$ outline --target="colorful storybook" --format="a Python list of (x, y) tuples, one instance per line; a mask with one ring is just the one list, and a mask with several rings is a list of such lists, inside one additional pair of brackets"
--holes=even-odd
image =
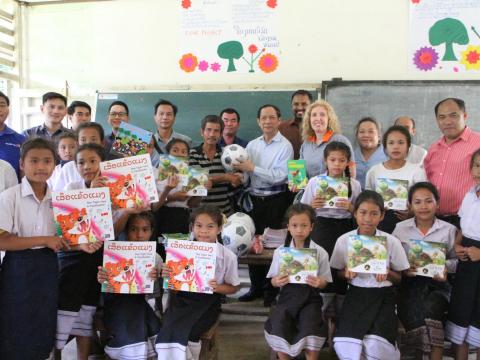
[(135, 207), (135, 205), (144, 206), (153, 202), (157, 202), (159, 198), (157, 190), (152, 166), (150, 156), (147, 154), (106, 161), (100, 163), (100, 167), (101, 175), (108, 178), (112, 208), (114, 209)]
[(361, 273), (380, 274), (387, 274), (387, 241), (385, 236), (350, 235), (348, 241), (348, 269), (353, 272)]
[(189, 172), (188, 159), (169, 155), (160, 155), (157, 181), (162, 181), (166, 180), (169, 176), (176, 175), (180, 178), (180, 183), (184, 186), (188, 186), (188, 176)]
[(188, 175), (188, 181), (186, 185), (183, 190), (187, 192), (187, 195), (192, 196), (206, 196), (208, 193), (206, 186), (209, 180), (208, 175), (208, 171), (194, 168), (190, 168)]
[(155, 242), (151, 241), (142, 242), (140, 241), (131, 242), (125, 241), (110, 241), (104, 243), (103, 264), (108, 276), (108, 281), (102, 285), (102, 292), (125, 294), (145, 294), (153, 292), (154, 284), (154, 280), (150, 278), (149, 274), (155, 267), (156, 246)]
[(148, 153), (148, 148), (150, 141), (152, 137), (152, 132), (143, 129), (139, 127), (133, 125), (126, 122), (122, 122), (117, 132), (115, 140), (112, 145), (111, 152), (115, 154), (127, 156), (132, 156), (146, 154)]
[(280, 254), (279, 271), (279, 275), (289, 275), (289, 279), (290, 283), (306, 284), (306, 280), (309, 275), (317, 276), (318, 266), (316, 257), (317, 255), (317, 250), (315, 249), (304, 248), (300, 249), (289, 247), (286, 247), (279, 249)]
[(57, 231), (57, 235), (61, 236), (67, 240), (70, 245), (75, 245), (100, 241), (114, 240), (114, 232), (112, 218), (112, 212), (110, 202), (109, 188), (93, 188), (91, 189), (84, 189), (53, 192), (52, 197), (52, 204)]
[(288, 186), (291, 190), (295, 185), (297, 189), (303, 189), (307, 186), (308, 180), (306, 170), (306, 160), (289, 160), (287, 164), (288, 170)]
[(164, 277), (164, 281), (163, 288), (168, 289), (201, 293), (213, 293), (212, 289), (208, 284), (209, 280), (214, 279), (217, 247), (217, 243), (211, 243), (183, 240), (167, 239), (166, 256), (166, 265), (171, 271), (170, 277)]
[(408, 180), (403, 180), (383, 178), (378, 178), (376, 187), (375, 191), (381, 195), (384, 200), (384, 206), (392, 210), (407, 210), (408, 186)]
[(433, 277), (437, 275), (443, 276), (446, 262), (446, 244), (434, 242), (430, 242), (421, 240), (410, 240), (408, 254), (408, 258), (410, 265), (416, 267), (417, 275), (429, 277)]
[(343, 199), (348, 200), (348, 185), (349, 179), (344, 177), (336, 178), (324, 175), (320, 175), (315, 178), (317, 179), (316, 194), (318, 196), (323, 196), (326, 202), (324, 208), (336, 208), (335, 204), (338, 200)]

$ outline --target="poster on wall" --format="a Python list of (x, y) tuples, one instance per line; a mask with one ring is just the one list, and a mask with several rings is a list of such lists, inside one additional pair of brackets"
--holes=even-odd
[(454, 73), (476, 71), (480, 71), (480, 1), (472, 0), (410, 0), (410, 45), (408, 57), (411, 70), (415, 72), (431, 72)]
[(270, 74), (278, 70), (280, 64), (280, 48), (278, 34), (278, 0), (180, 0), (179, 4), (180, 16), (180, 25), (178, 63), (178, 69), (185, 73), (252, 73)]

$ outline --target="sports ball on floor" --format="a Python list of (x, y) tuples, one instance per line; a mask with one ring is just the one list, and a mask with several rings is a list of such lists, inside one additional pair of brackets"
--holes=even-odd
[(236, 144), (227, 145), (223, 150), (221, 158), (222, 164), (227, 171), (233, 171), (232, 164), (235, 163), (246, 160), (249, 158), (247, 151), (241, 146)]
[(248, 227), (252, 235), (252, 238), (255, 234), (255, 226), (253, 221), (251, 217), (248, 215), (244, 213), (240, 212), (237, 212), (228, 217), (228, 221), (240, 223)]
[(228, 221), (224, 226), (221, 235), (224, 245), (228, 248), (234, 253), (238, 256), (240, 256), (248, 252), (253, 244), (253, 236), (250, 231), (249, 227), (243, 223), (237, 222), (232, 222)]

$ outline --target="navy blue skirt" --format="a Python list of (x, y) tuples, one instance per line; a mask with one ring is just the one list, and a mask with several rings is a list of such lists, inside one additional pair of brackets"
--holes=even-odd
[(32, 250), (14, 251), (7, 251), (5, 256), (0, 275), (0, 359), (19, 360), (42, 360), (48, 357), (54, 346), (57, 314), (58, 270), (57, 255), (51, 250), (46, 248)]

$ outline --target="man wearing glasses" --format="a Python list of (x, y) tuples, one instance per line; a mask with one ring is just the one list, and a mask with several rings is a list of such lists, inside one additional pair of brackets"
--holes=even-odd
[(434, 108), (438, 126), (443, 135), (439, 140), (431, 145), (424, 161), (424, 167), (429, 181), (436, 186), (440, 194), (438, 217), (459, 227), (459, 218), (457, 214), (465, 194), (474, 184), (469, 168), (471, 156), (480, 146), (480, 133), (474, 132), (466, 126), (467, 114), (464, 100), (453, 98), (446, 98), (438, 103)]
[(112, 133), (105, 137), (105, 148), (106, 154), (109, 154), (117, 132), (120, 126), (121, 122), (129, 122), (129, 110), (127, 104), (121, 101), (115, 101), (110, 104), (109, 108), (108, 117), (108, 122), (112, 128)]

